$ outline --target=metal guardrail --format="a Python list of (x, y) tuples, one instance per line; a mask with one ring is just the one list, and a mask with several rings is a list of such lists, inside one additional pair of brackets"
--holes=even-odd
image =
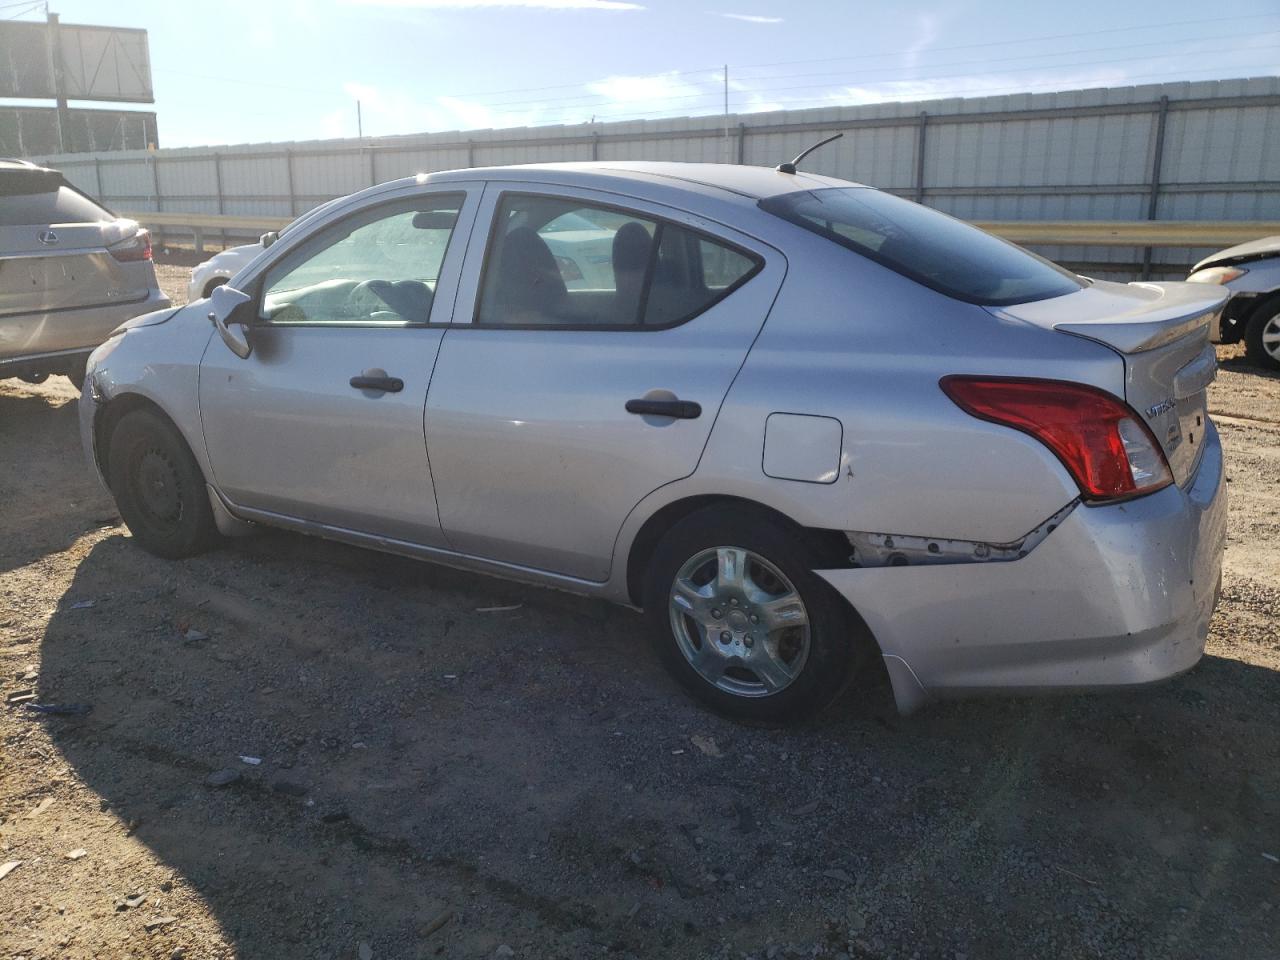
[[(976, 226), (1016, 243), (1099, 246), (1223, 248), (1262, 237), (1280, 234), (1280, 221), (979, 221)], [(182, 230), (194, 234), (197, 253), (203, 253), (205, 232), (259, 233), (279, 229), (294, 219), (286, 217), (248, 216), (137, 211), (121, 213), (147, 226)]]
[(977, 226), (1014, 242), (1064, 245), (1159, 247), (1198, 247), (1223, 248), (1263, 237), (1280, 234), (1280, 221), (1151, 221), (1002, 221), (976, 222)]

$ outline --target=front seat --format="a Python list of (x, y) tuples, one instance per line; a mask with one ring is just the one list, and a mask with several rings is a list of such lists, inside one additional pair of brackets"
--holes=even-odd
[(566, 305), (567, 289), (553, 255), (546, 242), (530, 227), (516, 227), (504, 238), (495, 271), (496, 277), (493, 290), (492, 307), (484, 311), (481, 321), (508, 325), (556, 323), (562, 318)]
[(652, 238), (640, 223), (631, 221), (622, 225), (615, 235), (612, 244), (612, 262), (615, 284), (615, 303), (613, 315), (618, 324), (634, 324), (643, 322), (643, 318), (638, 317), (640, 299), (651, 254)]

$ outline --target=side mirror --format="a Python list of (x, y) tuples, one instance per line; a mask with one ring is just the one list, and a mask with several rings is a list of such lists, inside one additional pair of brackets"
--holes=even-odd
[[(226, 346), (241, 359), (245, 359), (252, 353), (252, 347), (248, 340), (244, 330), (243, 307), (254, 299), (249, 295), (224, 283), (213, 290), (210, 297), (210, 310), (208, 316)], [(229, 324), (238, 326), (239, 330), (234, 332), (230, 329)]]
[(260, 242), (264, 249), (269, 247), (280, 238), (277, 231), (270, 231), (260, 236)]

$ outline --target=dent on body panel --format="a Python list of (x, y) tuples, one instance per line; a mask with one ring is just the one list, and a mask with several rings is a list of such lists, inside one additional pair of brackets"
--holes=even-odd
[(97, 349), (91, 357), (92, 378), (86, 388), (97, 392), (105, 402), (126, 394), (136, 394), (153, 402), (166, 413), (182, 433), (206, 476), (209, 472), (199, 415), (198, 383), (200, 359), (213, 334), (212, 326), (194, 307), (180, 309), (167, 323), (133, 329), (108, 341)]

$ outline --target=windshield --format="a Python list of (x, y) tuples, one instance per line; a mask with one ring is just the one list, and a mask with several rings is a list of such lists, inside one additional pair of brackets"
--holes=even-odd
[(932, 209), (867, 187), (825, 189), (782, 195), (760, 201), (761, 208), (846, 247), (946, 295), (968, 302), (990, 305), (1008, 305), (1060, 296), (1079, 290), (1084, 284), (1075, 275), (1024, 249)]

